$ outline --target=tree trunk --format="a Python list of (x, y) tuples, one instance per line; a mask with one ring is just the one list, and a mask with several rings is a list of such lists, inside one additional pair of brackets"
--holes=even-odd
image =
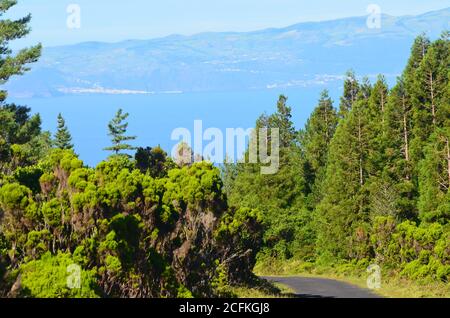
[(450, 189), (450, 151), (449, 138), (446, 138), (446, 142), (447, 158), (447, 167), (448, 179), (448, 183)]
[(358, 140), (360, 149), (359, 150), (360, 153), (359, 158), (359, 170), (360, 184), (362, 187), (364, 183), (363, 176), (363, 162), (362, 153), (363, 151), (362, 140), (361, 121), (360, 114), (358, 117)]
[(433, 75), (431, 71), (430, 74), (430, 88), (431, 102), (432, 118), (434, 127), (436, 124), (436, 111), (435, 107), (434, 84)]
[(406, 104), (404, 96), (402, 99), (403, 107), (403, 128), (404, 134), (405, 152), (405, 159), (408, 163), (409, 161), (409, 138), (408, 134), (407, 117)]

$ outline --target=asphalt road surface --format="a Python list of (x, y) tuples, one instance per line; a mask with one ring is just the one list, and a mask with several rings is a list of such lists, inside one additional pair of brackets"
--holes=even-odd
[(271, 282), (278, 283), (288, 286), (295, 291), (294, 297), (307, 298), (379, 298), (380, 296), (372, 292), (368, 289), (364, 289), (350, 284), (330, 279), (302, 277), (261, 277)]

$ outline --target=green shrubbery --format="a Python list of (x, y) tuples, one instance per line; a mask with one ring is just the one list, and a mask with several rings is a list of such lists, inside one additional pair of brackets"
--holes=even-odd
[[(97, 285), (96, 287), (95, 270), (81, 270), (80, 273), (79, 287), (76, 281), (67, 283), (73, 274), (77, 275), (78, 266), (74, 261), (70, 254), (60, 252), (56, 256), (49, 253), (44, 254), (39, 260), (35, 260), (22, 264), (19, 269), (20, 289), (18, 296), (25, 297), (50, 298), (95, 298), (101, 295)], [(75, 265), (71, 274), (71, 266)]]
[[(260, 242), (261, 229), (259, 223), (261, 219), (257, 211), (246, 209), (228, 212), (219, 171), (209, 163), (203, 162), (169, 170), (166, 176), (157, 179), (136, 169), (132, 160), (125, 156), (114, 156), (98, 165), (95, 169), (85, 167), (72, 150), (55, 149), (28, 170), (23, 170), (0, 188), (0, 207), (3, 212), (1, 220), (2, 244), (2, 271), (7, 273), (10, 289), (15, 279), (20, 288), (17, 295), (33, 297), (90, 297), (94, 296), (129, 297), (146, 296), (181, 297), (221, 295), (221, 289), (210, 282), (219, 281), (225, 285), (231, 282), (243, 282), (250, 277)], [(73, 291), (65, 286), (66, 268), (70, 263), (78, 264), (82, 269), (83, 288)], [(30, 184), (39, 185), (40, 191), (33, 191), (28, 188)]]

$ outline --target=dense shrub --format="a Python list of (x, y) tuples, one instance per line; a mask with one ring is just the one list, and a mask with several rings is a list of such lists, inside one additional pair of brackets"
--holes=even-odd
[[(4, 236), (0, 259), (1, 271), (8, 274), (9, 286), (3, 288), (4, 293), (14, 292), (21, 296), (38, 297), (90, 297), (99, 296), (122, 297), (181, 297), (223, 295), (212, 282), (225, 279), (224, 285), (233, 282), (245, 282), (251, 275), (261, 238), (260, 215), (256, 210), (242, 209), (235, 211), (228, 209), (222, 187), (220, 172), (212, 164), (203, 162), (167, 171), (167, 176), (155, 178), (136, 169), (132, 160), (125, 156), (114, 156), (98, 165), (95, 169), (85, 167), (72, 150), (55, 149), (40, 161), (34, 168), (18, 170), (16, 177), (7, 181), (0, 189), (1, 232)], [(66, 268), (72, 263), (82, 266), (83, 285), (81, 289), (73, 290), (65, 286)], [(34, 192), (24, 185), (34, 185)]]

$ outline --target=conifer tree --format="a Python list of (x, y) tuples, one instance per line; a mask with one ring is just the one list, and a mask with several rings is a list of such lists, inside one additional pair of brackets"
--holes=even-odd
[(385, 114), (386, 121), (383, 129), (383, 133), (385, 144), (383, 150), (384, 155), (383, 160), (384, 167), (380, 168), (385, 179), (388, 179), (393, 188), (396, 193), (395, 199), (391, 200), (395, 206), (392, 213), (397, 219), (414, 219), (417, 214), (416, 202), (417, 192), (417, 188), (413, 176), (410, 145), (412, 136), (412, 108), (411, 99), (407, 91), (404, 76), (398, 78), (396, 86), (393, 88), (389, 96)]
[(358, 94), (360, 90), (360, 86), (357, 80), (354, 72), (351, 70), (346, 73), (346, 78), (344, 82), (344, 92), (341, 98), (339, 110), (339, 115), (341, 118), (345, 117), (352, 108), (357, 99)]
[(386, 79), (383, 75), (378, 75), (377, 81), (373, 87), (371, 95), (370, 106), (369, 104), (370, 109), (370, 113), (371, 117), (376, 118), (382, 123), (384, 123), (385, 119), (386, 106), (388, 101), (389, 89), (387, 84)]
[(414, 114), (415, 136), (423, 141), (427, 140), (434, 131), (437, 126), (441, 126), (450, 114), (448, 111), (448, 103), (445, 103), (445, 97), (449, 95), (446, 88), (448, 83), (448, 71), (450, 67), (450, 42), (446, 33), (444, 33), (442, 38), (429, 45), (428, 49), (420, 64), (416, 71), (413, 84), (414, 89), (413, 100), (416, 109)]
[(361, 238), (360, 232), (366, 233), (363, 229), (369, 217), (365, 185), (368, 177), (367, 161), (369, 144), (368, 139), (369, 123), (367, 114), (368, 102), (360, 92), (347, 116), (341, 120), (330, 146), (325, 182), (322, 188), (324, 197), (317, 207), (317, 225), (318, 239), (317, 246), (319, 254), (323, 257), (342, 258), (355, 257), (353, 248), (355, 243), (352, 241)]
[(420, 36), (416, 37), (413, 44), (411, 49), (411, 53), (406, 67), (403, 74), (404, 79), (407, 86), (408, 93), (413, 93), (413, 84), (416, 70), (418, 69), (422, 61), (426, 54), (431, 43), (429, 39), (425, 34), (421, 34)]
[(329, 145), (334, 135), (337, 125), (338, 120), (337, 113), (333, 106), (333, 102), (329, 96), (328, 90), (324, 90), (321, 94), (321, 96), (317, 106), (306, 123), (305, 129), (301, 133), (301, 144), (304, 152), (305, 160), (305, 169), (309, 174), (307, 179), (310, 190), (314, 192), (314, 201), (318, 202), (320, 196), (318, 187), (323, 178), (327, 161)]
[(280, 133), (280, 147), (285, 148), (291, 146), (295, 141), (296, 137), (296, 133), (295, 128), (292, 122), (292, 108), (287, 105), (287, 97), (281, 94), (277, 103), (277, 112), (271, 116), (268, 120), (269, 128), (278, 128)]
[(73, 149), (73, 144), (71, 143), (72, 139), (71, 135), (67, 127), (64, 119), (60, 112), (57, 119), (58, 123), (57, 132), (55, 133), (55, 137), (54, 144), (57, 148), (65, 150), (69, 149)]
[[(20, 50), (14, 56), (8, 45), (10, 41), (22, 38), (30, 32), (29, 23), (31, 19), (31, 15), (26, 16), (17, 20), (4, 19), (0, 20), (0, 85), (5, 84), (13, 75), (20, 75), (29, 70), (28, 64), (37, 61), (40, 56), (42, 48), (40, 44), (32, 47)], [(17, 4), (17, 0), (0, 0), (0, 16), (2, 16), (10, 9)], [(0, 105), (2, 105), (7, 97), (7, 92), (3, 90), (0, 90)]]
[[(7, 92), (4, 90), (0, 90), (0, 175), (2, 172), (8, 174), (16, 167), (35, 162), (46, 150), (49, 145), (49, 135), (41, 133), (41, 120), (39, 115), (29, 116), (30, 108), (23, 106), (17, 106), (13, 104), (6, 104)], [(41, 53), (41, 44), (29, 48), (21, 49), (15, 55), (9, 46), (11, 41), (23, 38), (30, 32), (29, 23), (31, 19), (31, 14), (17, 20), (5, 19), (0, 19), (0, 85), (6, 84), (12, 76), (24, 74), (29, 68), (28, 64), (37, 61)], [(0, 17), (3, 17), (18, 2), (14, 0), (0, 0)]]
[(437, 222), (443, 224), (450, 222), (450, 126), (445, 129), (437, 129), (435, 133), (431, 136), (430, 140), (424, 151), (425, 155), (424, 159), (420, 162), (419, 179), (419, 189), (420, 193), (419, 206), (420, 215), (421, 219), (427, 222)]
[(367, 84), (365, 89), (371, 92), (366, 93), (368, 101), (368, 107), (366, 111), (367, 119), (369, 124), (368, 135), (369, 148), (367, 164), (368, 162), (368, 174), (372, 176), (379, 175), (384, 165), (384, 150), (388, 137), (386, 133), (385, 124), (386, 108), (389, 90), (384, 76), (379, 75), (377, 81), (373, 87)]
[(111, 138), (112, 146), (104, 149), (104, 150), (113, 152), (117, 155), (122, 151), (133, 150), (136, 148), (124, 142), (134, 140), (137, 138), (134, 136), (126, 136), (126, 132), (128, 127), (128, 122), (123, 122), (128, 118), (129, 114), (127, 113), (123, 113), (123, 109), (119, 109), (116, 114), (114, 118), (108, 123), (109, 134), (108, 134)]

